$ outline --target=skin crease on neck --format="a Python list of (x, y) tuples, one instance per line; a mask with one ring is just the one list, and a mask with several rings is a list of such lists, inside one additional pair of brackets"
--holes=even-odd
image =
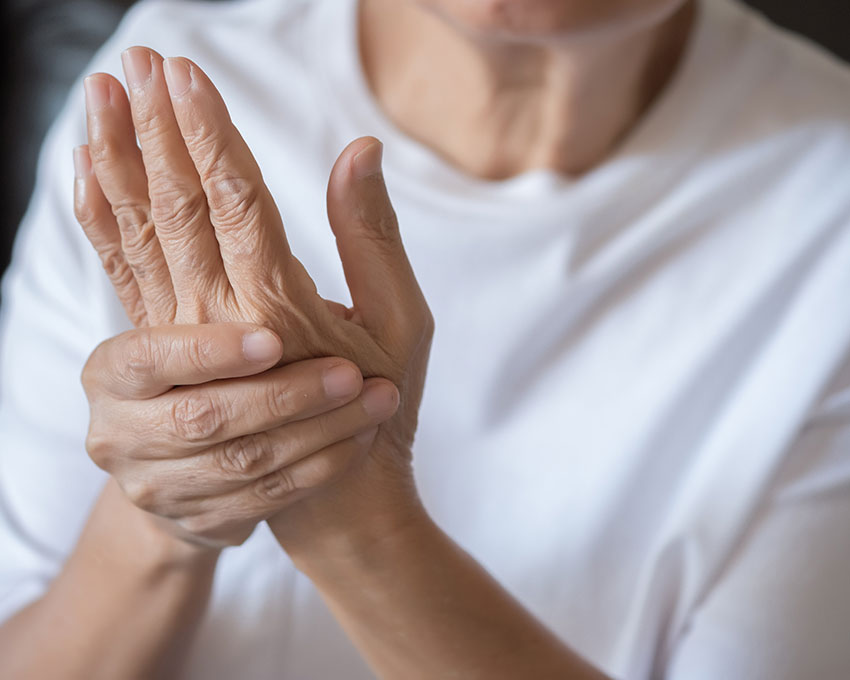
[[(359, 24), (361, 58), (367, 81), (382, 110), (399, 129), (438, 153), (451, 165), (469, 175), (488, 180), (502, 180), (530, 170), (545, 169), (576, 179), (604, 161), (630, 132), (669, 82), (682, 56), (695, 18), (694, 0), (629, 0), (605, 2), (586, 0), (361, 0)], [(593, 17), (601, 8), (609, 8), (609, 17)], [(587, 9), (572, 15), (563, 8)], [(631, 5), (622, 11), (610, 8)]]

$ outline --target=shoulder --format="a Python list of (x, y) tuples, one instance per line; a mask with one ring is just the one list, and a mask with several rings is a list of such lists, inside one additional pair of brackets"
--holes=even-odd
[(757, 77), (759, 82), (752, 82), (750, 102), (759, 106), (761, 113), (767, 113), (771, 104), (782, 103), (784, 107), (771, 109), (777, 117), (785, 120), (804, 119), (813, 114), (820, 114), (841, 119), (846, 124), (850, 119), (850, 65), (809, 39), (773, 24), (767, 18), (736, 0), (704, 0), (704, 10), (712, 16), (716, 30), (738, 31), (741, 49), (738, 66), (744, 76)]
[(297, 21), (319, 3), (308, 0), (238, 0), (226, 2), (221, 0), (142, 0), (131, 7), (126, 14), (116, 34), (153, 40), (175, 38), (190, 38), (195, 35), (228, 28), (235, 32), (273, 30), (279, 25)]
[(714, 76), (706, 83), (693, 85), (690, 93), (700, 100), (696, 105), (713, 109), (712, 131), (702, 157), (700, 178), (719, 194), (728, 211), (741, 214), (764, 237), (765, 229), (773, 240), (802, 243), (819, 233), (850, 232), (850, 194), (847, 190), (847, 178), (850, 174), (850, 66), (814, 43), (774, 25), (762, 16), (733, 0), (705, 0), (702, 5), (712, 32), (710, 44), (730, 46), (729, 54), (704, 57), (715, 62), (710, 68)]
[(125, 15), (117, 30), (100, 51), (94, 63), (110, 72), (116, 67), (119, 53), (131, 45), (144, 44), (168, 56), (185, 56), (205, 64), (219, 61), (252, 62), (256, 68), (262, 68), (266, 50), (272, 47), (284, 53), (291, 51), (292, 43), (301, 41), (304, 28), (322, 1), (300, 0), (239, 0), (226, 2), (219, 0), (143, 0), (132, 7)]
[(731, 139), (749, 139), (754, 143), (784, 145), (788, 151), (812, 160), (818, 159), (823, 167), (838, 162), (846, 167), (850, 160), (850, 66), (821, 47), (803, 37), (780, 28), (753, 10), (728, 0), (707, 0), (715, 13), (721, 15), (727, 29), (736, 24), (740, 32), (740, 57), (737, 63), (738, 76), (729, 75), (729, 82), (743, 84), (736, 102), (730, 109), (723, 133)]

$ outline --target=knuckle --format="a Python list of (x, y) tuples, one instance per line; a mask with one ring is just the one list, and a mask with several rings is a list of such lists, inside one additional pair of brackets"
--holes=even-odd
[(433, 315), (430, 309), (427, 305), (423, 303), (424, 308), (422, 314), (422, 318), (424, 329), (429, 336), (434, 334), (435, 329), (435, 320)]
[(119, 226), (122, 238), (122, 248), (129, 254), (136, 254), (146, 252), (156, 240), (155, 227), (146, 208), (130, 201), (125, 201), (113, 206), (113, 211)]
[(382, 212), (376, 222), (374, 231), (378, 239), (395, 244), (399, 241), (400, 237), (397, 217), (395, 212), (392, 208), (388, 208)]
[(126, 497), (136, 506), (144, 510), (151, 512), (155, 511), (158, 506), (158, 495), (156, 487), (147, 479), (139, 477), (133, 477), (121, 481), (121, 486)]
[(217, 127), (199, 119), (191, 129), (184, 132), (184, 139), (187, 146), (192, 152), (193, 156), (204, 160), (202, 168), (206, 170), (217, 166), (221, 161), (224, 155), (227, 143), (225, 138)]
[(285, 419), (294, 415), (300, 411), (300, 394), (296, 391), (292, 389), (290, 385), (272, 385), (271, 388), (264, 391), (264, 395), (266, 399), (266, 408), (271, 417), (275, 419)]
[(103, 165), (120, 162), (123, 145), (114, 132), (110, 132), (104, 126), (96, 125), (92, 131), (89, 144), (89, 152), (93, 163)]
[(98, 345), (95, 349), (89, 356), (84, 365), (80, 375), (80, 380), (86, 395), (90, 398), (100, 385), (100, 373), (99, 368), (102, 362), (102, 355), (105, 350), (105, 341)]
[(165, 115), (164, 111), (151, 104), (143, 97), (136, 97), (134, 103), (135, 110), (134, 115), (134, 124), (138, 138), (144, 143), (156, 144), (159, 140), (158, 137), (173, 124), (173, 119), (169, 116)]
[(129, 379), (132, 384), (144, 383), (151, 379), (156, 373), (160, 358), (156, 343), (152, 341), (151, 336), (146, 332), (130, 333), (126, 339), (124, 350), (124, 359), (123, 363)]
[(413, 324), (413, 329), (418, 337), (430, 339), (433, 335), (435, 330), (435, 323), (433, 315), (427, 305), (423, 305), (422, 311), (418, 314), (414, 323)]
[(227, 441), (215, 451), (215, 465), (228, 476), (248, 477), (256, 474), (272, 456), (271, 440), (267, 433), (258, 433)]
[(134, 274), (121, 250), (114, 247), (109, 247), (108, 249), (100, 250), (99, 254), (103, 268), (119, 295), (130, 287), (134, 280)]
[(429, 345), (433, 337), (435, 329), (435, 321), (427, 305), (423, 303), (419, 311), (406, 316), (404, 321), (399, 328), (399, 338), (403, 345), (408, 348), (418, 348)]
[(366, 208), (360, 210), (357, 220), (359, 236), (385, 246), (396, 246), (400, 240), (397, 217), (394, 209), (388, 207), (375, 216), (372, 211)]
[(336, 455), (330, 455), (330, 450), (326, 455), (316, 456), (311, 463), (310, 479), (307, 485), (310, 488), (316, 488), (321, 486), (338, 477), (347, 466), (349, 458), (343, 450), (349, 445), (334, 447), (338, 450)]
[(189, 442), (198, 442), (207, 441), (215, 437), (223, 428), (225, 420), (222, 403), (202, 393), (192, 392), (186, 392), (177, 399), (173, 405), (171, 411), (172, 424), (174, 431), (179, 438)]
[(174, 235), (204, 214), (207, 205), (205, 196), (201, 190), (188, 188), (178, 183), (160, 181), (151, 186), (151, 216), (159, 232), (165, 236)]
[(113, 459), (113, 448), (110, 444), (111, 438), (107, 437), (103, 431), (93, 421), (90, 425), (86, 438), (85, 443), (86, 450), (91, 460), (100, 468), (108, 472), (111, 470)]
[(230, 142), (221, 129), (204, 122), (200, 122), (191, 130), (184, 134), (184, 139), (194, 158), (199, 159), (197, 166), (205, 191), (209, 196), (208, 183), (212, 178), (224, 175), (222, 170), (228, 167), (227, 159), (230, 148)]
[(296, 482), (290, 471), (285, 467), (265, 476), (256, 482), (253, 487), (260, 500), (265, 503), (280, 501), (298, 490)]
[(187, 338), (183, 349), (183, 353), (186, 360), (197, 372), (202, 373), (206, 371), (212, 363), (212, 359), (215, 350), (214, 343), (210, 338), (194, 335)]
[(99, 253), (102, 265), (109, 278), (114, 281), (118, 279), (126, 279), (132, 276), (131, 272), (122, 251), (117, 246), (110, 246), (99, 249)]
[(82, 197), (78, 195), (75, 195), (74, 204), (74, 215), (79, 224), (85, 228), (94, 226), (96, 220), (96, 216), (95, 212), (87, 201)]
[(215, 216), (218, 226), (227, 229), (235, 229), (258, 218), (261, 198), (261, 192), (257, 183), (246, 178), (236, 177), (219, 177), (210, 179), (207, 183), (207, 198), (210, 210)]

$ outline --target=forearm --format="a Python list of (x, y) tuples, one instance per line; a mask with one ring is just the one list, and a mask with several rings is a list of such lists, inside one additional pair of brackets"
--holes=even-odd
[(0, 627), (0, 652), (5, 678), (83, 678), (91, 680), (102, 678), (136, 678), (169, 677), (180, 663), (208, 600), (217, 553), (188, 545), (155, 528), (142, 512), (129, 504), (111, 481), (98, 501), (74, 551), (46, 594)]
[(297, 550), (292, 553), (298, 567), (314, 581), (338, 619), (380, 677), (389, 680), (409, 680), (458, 677), (466, 679), (513, 680), (517, 678), (601, 680), (605, 676), (588, 665), (522, 607), (488, 573), (428, 519), (424, 518), (391, 537), (369, 541), (367, 549), (331, 554), (320, 549)]

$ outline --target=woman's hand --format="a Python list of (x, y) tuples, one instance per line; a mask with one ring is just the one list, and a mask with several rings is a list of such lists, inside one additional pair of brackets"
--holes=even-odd
[(92, 408), (87, 448), (94, 461), (114, 477), (134, 504), (160, 518), (159, 524), (180, 537), (214, 547), (239, 544), (249, 536), (255, 525), (332, 479), (363, 454), (371, 441), (371, 431), (395, 412), (396, 391), (387, 381), (375, 380), (361, 391), (362, 379), (356, 367), (344, 359), (327, 358), (306, 360), (270, 370), (283, 353), (280, 340), (269, 330), (250, 324), (223, 323), (203, 325), (154, 327), (126, 332), (99, 345), (83, 370), (83, 383)]
[[(118, 83), (102, 74), (87, 80), (92, 174), (85, 151), (78, 153), (77, 212), (129, 311), (137, 322), (253, 321), (272, 327), (284, 340), (282, 351), (270, 364), (331, 354), (351, 359), (366, 376), (387, 376), (400, 388), (400, 412), (383, 424), (365, 456), (356, 459), (334, 482), (319, 485), (270, 519), (269, 524), (298, 567), (312, 579), (344, 628), (380, 677), (601, 678), (527, 612), (428, 518), (417, 499), (409, 457), (432, 332), (431, 318), (405, 256), (380, 173), (380, 145), (373, 140), (356, 140), (342, 153), (331, 174), (327, 207), (354, 304), (350, 310), (319, 298), (311, 280), (287, 247), (278, 213), (249, 151), (230, 123), (220, 97), (198, 68), (181, 59), (167, 62), (169, 97), (159, 56), (137, 47), (125, 57), (133, 114)], [(186, 389), (230, 389), (216, 404), (248, 404), (237, 395), (248, 386), (274, 379), (275, 371), (254, 377), (240, 377), (195, 388), (177, 388), (159, 395), (160, 413), (173, 413), (172, 395)], [(259, 419), (234, 405), (222, 421), (228, 436), (248, 430), (274, 432), (273, 418)], [(147, 479), (142, 497), (156, 498), (168, 478), (150, 475), (154, 462), (135, 479)], [(169, 474), (204, 484), (223, 481), (209, 467), (195, 477), (178, 463)], [(202, 505), (214, 517), (233, 505), (224, 493)], [(260, 458), (277, 458), (290, 442), (284, 433)], [(237, 520), (214, 525), (237, 537), (245, 530)], [(255, 519), (261, 511), (252, 497), (241, 515)], [(179, 375), (158, 383), (155, 391), (186, 379)], [(106, 357), (107, 374), (124, 359)], [(114, 429), (104, 440), (113, 448)], [(135, 149), (134, 124), (142, 150)], [(308, 375), (295, 380), (310, 386)]]
[[(383, 375), (399, 387), (400, 403), (397, 415), (380, 428), (370, 452), (349, 483), (334, 488), (331, 513), (319, 512), (324, 526), (365, 522), (364, 511), (376, 516), (403, 515), (406, 508), (418, 508), (409, 462), (433, 325), (432, 319), (404, 252), (380, 170), (381, 144), (370, 137), (355, 141), (342, 153), (331, 173), (328, 192), (328, 211), (354, 304), (351, 310), (321, 298), (308, 274), (289, 250), (279, 213), (248, 148), (232, 124), (219, 94), (197, 66), (183, 59), (166, 60), (142, 47), (124, 53), (130, 103), (118, 81), (101, 73), (86, 80), (89, 145), (77, 153), (76, 212), (132, 319), (138, 324), (199, 323), (214, 321), (252, 321), (273, 328), (285, 341), (279, 365), (321, 355), (351, 359), (367, 377)], [(273, 524), (278, 534), (292, 541), (310, 534), (290, 518)]]

